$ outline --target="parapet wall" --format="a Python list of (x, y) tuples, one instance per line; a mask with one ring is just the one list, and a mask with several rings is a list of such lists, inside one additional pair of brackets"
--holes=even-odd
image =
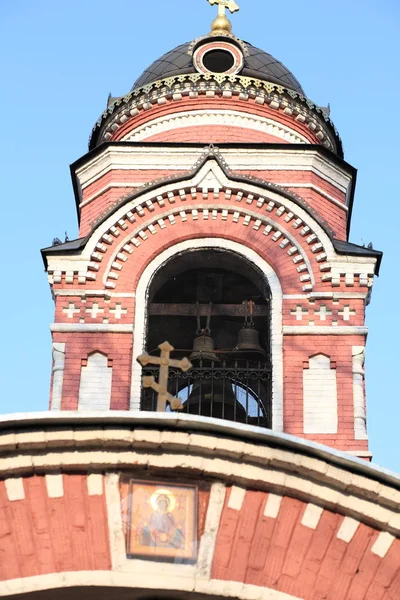
[[(247, 426), (210, 419), (151, 413), (111, 413), (23, 415), (0, 421), (0, 596), (12, 596), (48, 590), (91, 587), (110, 588), (111, 597), (117, 588), (132, 588), (132, 597), (144, 596), (142, 590), (208, 596), (283, 600), (394, 599), (400, 579), (400, 518), (398, 514), (400, 479), (385, 471), (319, 445), (289, 436)], [(164, 486), (190, 486), (197, 489), (195, 552), (193, 561), (128, 556), (126, 486), (131, 479)]]

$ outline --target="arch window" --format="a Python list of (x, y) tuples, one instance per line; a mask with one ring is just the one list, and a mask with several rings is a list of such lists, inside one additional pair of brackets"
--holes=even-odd
[[(161, 267), (153, 279), (149, 289), (146, 337), (146, 351), (155, 354), (160, 343), (167, 340), (175, 347), (173, 356), (177, 358), (190, 357), (193, 367), (185, 374), (177, 369), (170, 369), (168, 392), (182, 399), (184, 413), (224, 419), (271, 428), (271, 376), (272, 372), (270, 344), (270, 290), (264, 277), (252, 264), (232, 253), (215, 249), (205, 249), (180, 253)], [(156, 410), (156, 393), (148, 389), (142, 389), (141, 410)], [(157, 370), (147, 366), (143, 374), (157, 376)]]

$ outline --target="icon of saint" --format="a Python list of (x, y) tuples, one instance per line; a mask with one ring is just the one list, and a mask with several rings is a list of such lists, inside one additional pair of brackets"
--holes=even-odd
[(160, 490), (152, 495), (150, 502), (153, 508), (149, 523), (142, 528), (141, 544), (145, 546), (149, 546), (157, 548), (183, 548), (185, 542), (183, 533), (180, 527), (177, 526), (175, 519), (172, 513), (175, 507), (176, 503), (174, 496), (166, 490)]

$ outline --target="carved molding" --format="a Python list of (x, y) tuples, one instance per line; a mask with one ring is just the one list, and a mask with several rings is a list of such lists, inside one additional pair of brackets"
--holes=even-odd
[(250, 77), (203, 74), (190, 74), (171, 77), (156, 81), (146, 86), (139, 88), (120, 98), (104, 112), (93, 129), (89, 145), (90, 149), (105, 141), (115, 137), (115, 132), (130, 119), (135, 117), (142, 111), (148, 110), (155, 106), (169, 102), (180, 101), (184, 97), (197, 98), (202, 95), (223, 97), (228, 103), (230, 97), (237, 96), (242, 100), (253, 102), (259, 105), (266, 105), (291, 117), (295, 121), (305, 124), (320, 141), (322, 145), (341, 154), (342, 150), (339, 136), (328, 116), (318, 107), (303, 96), (282, 86)]
[(271, 119), (234, 110), (217, 110), (213, 111), (209, 109), (182, 112), (163, 116), (150, 121), (132, 130), (120, 139), (123, 141), (128, 141), (135, 142), (145, 140), (150, 137), (166, 131), (170, 131), (177, 128), (199, 126), (214, 126), (237, 127), (244, 129), (256, 130), (284, 140), (290, 143), (297, 144), (309, 144), (309, 140), (295, 130), (279, 122)]

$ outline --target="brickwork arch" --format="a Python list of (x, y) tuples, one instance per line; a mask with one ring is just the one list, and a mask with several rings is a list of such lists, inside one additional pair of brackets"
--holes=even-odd
[[(235, 254), (253, 264), (255, 268), (263, 274), (271, 292), (271, 349), (272, 371), (272, 429), (276, 431), (283, 431), (283, 355), (282, 312), (282, 303), (283, 299), (281, 283), (272, 266), (258, 253), (245, 244), (230, 239), (214, 237), (195, 240), (197, 249), (217, 248)], [(142, 271), (136, 286), (136, 300), (133, 336), (134, 340), (131, 382), (131, 410), (140, 410), (139, 401), (141, 389), (141, 368), (135, 358), (143, 353), (145, 341), (147, 296), (152, 281), (159, 270), (172, 258), (193, 248), (193, 243), (190, 238), (185, 241), (176, 242), (162, 252), (155, 254)]]
[(258, 218), (258, 214), (245, 209), (227, 209), (219, 205), (196, 205), (198, 208), (186, 208), (182, 210), (178, 207), (162, 213), (150, 221), (145, 222), (125, 234), (114, 250), (108, 249), (101, 261), (106, 262), (102, 275), (102, 281), (106, 289), (118, 291), (128, 291), (127, 287), (136, 281), (138, 265), (146, 265), (146, 256), (159, 252), (159, 248), (164, 248), (186, 239), (193, 239), (192, 249), (197, 248), (197, 240), (206, 237), (219, 237), (249, 245), (262, 256), (268, 259), (285, 283), (285, 289), (294, 293), (312, 290), (315, 283), (312, 260), (291, 233), (280, 224), (267, 217)]
[[(217, 233), (221, 235), (221, 228), (227, 237), (242, 238), (246, 228), (246, 237), (257, 246), (263, 246), (268, 239), (288, 257), (287, 262), (293, 262), (296, 267), (300, 286), (297, 291), (311, 291), (315, 283), (329, 283), (331, 277), (329, 260), (335, 256), (331, 241), (320, 225), (303, 209), (274, 193), (267, 197), (247, 191), (227, 189), (210, 191), (186, 186), (181, 188), (145, 196), (121, 208), (96, 230), (85, 249), (85, 255), (90, 254), (89, 279), (98, 279), (100, 275), (109, 289), (114, 289), (124, 264), (135, 250), (158, 233), (162, 233), (172, 225), (176, 225), (174, 235), (184, 233), (190, 228), (193, 237), (202, 236), (203, 220), (208, 228), (206, 235), (218, 224)], [(237, 231), (241, 225), (243, 230)]]

